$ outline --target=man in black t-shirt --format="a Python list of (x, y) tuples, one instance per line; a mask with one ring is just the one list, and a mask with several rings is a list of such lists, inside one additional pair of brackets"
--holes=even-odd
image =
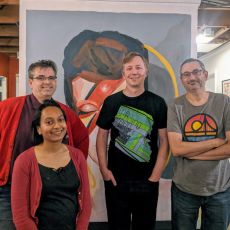
[[(144, 82), (148, 72), (148, 64), (145, 58), (138, 53), (131, 52), (124, 58), (122, 74), (126, 82), (126, 88), (122, 91), (107, 97), (102, 107), (97, 123), (99, 127), (97, 138), (97, 152), (100, 170), (104, 180), (107, 211), (110, 230), (137, 230), (141, 229), (150, 230), (154, 229), (155, 224), (159, 185), (159, 181), (168, 157), (168, 143), (166, 129), (167, 111), (167, 107), (164, 100), (157, 95), (145, 90)], [(111, 131), (111, 137), (107, 158), (107, 146), (109, 131)]]

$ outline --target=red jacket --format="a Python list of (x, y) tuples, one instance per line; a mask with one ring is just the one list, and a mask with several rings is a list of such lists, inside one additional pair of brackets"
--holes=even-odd
[[(6, 184), (9, 174), (12, 156), (14, 144), (15, 137), (20, 119), (20, 117), (25, 102), (26, 96), (22, 96), (20, 97), (10, 98), (4, 101), (0, 102), (0, 186)], [(84, 154), (86, 158), (88, 154), (89, 139), (88, 131), (75, 112), (65, 105), (61, 103), (59, 103), (62, 109), (65, 111), (67, 119), (67, 133), (69, 137), (69, 145), (73, 146), (80, 149)]]
[[(34, 151), (34, 147), (32, 147), (19, 155), (15, 162), (12, 179), (11, 195), (11, 199), (13, 218), (17, 230), (37, 230), (37, 226), (38, 220), (35, 214), (39, 204), (41, 196), (42, 188), (42, 182), (40, 174), (39, 168), (36, 157)], [(72, 160), (79, 176), (80, 180), (80, 188), (76, 192), (78, 196), (79, 204), (80, 209), (77, 217), (76, 226), (76, 230), (87, 230), (88, 225), (91, 211), (91, 203), (90, 198), (89, 185), (86, 162), (81, 151), (77, 149), (67, 145)]]

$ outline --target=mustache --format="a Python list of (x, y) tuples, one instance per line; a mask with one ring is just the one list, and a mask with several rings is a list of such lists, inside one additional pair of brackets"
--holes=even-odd
[(187, 83), (191, 83), (200, 82), (196, 80), (191, 80)]

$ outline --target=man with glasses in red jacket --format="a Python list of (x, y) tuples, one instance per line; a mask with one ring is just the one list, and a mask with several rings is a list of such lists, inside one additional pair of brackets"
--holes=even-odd
[[(31, 124), (35, 112), (43, 102), (45, 99), (51, 99), (56, 89), (57, 81), (57, 68), (55, 63), (50, 60), (40, 60), (30, 65), (28, 70), (29, 80), (29, 85), (32, 91), (32, 94), (20, 97), (10, 98), (4, 101), (0, 102), (0, 229), (9, 230), (15, 229), (12, 219), (10, 199), (11, 185), (11, 177), (14, 163), (18, 155), (27, 149), (34, 145)], [(63, 110), (65, 111), (67, 118), (67, 134), (63, 140), (63, 142), (78, 148), (84, 153), (86, 158), (88, 154), (88, 148), (89, 142), (88, 131), (74, 111), (65, 105), (58, 102)]]

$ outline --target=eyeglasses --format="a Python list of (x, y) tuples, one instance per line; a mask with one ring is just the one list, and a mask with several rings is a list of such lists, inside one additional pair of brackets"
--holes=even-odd
[(31, 79), (35, 79), (42, 82), (43, 81), (47, 80), (52, 81), (56, 80), (57, 78), (57, 76), (50, 76), (46, 77), (43, 75), (38, 75), (40, 76), (32, 77), (31, 78)]
[(187, 78), (191, 77), (191, 75), (195, 76), (196, 77), (200, 76), (202, 71), (205, 71), (202, 69), (195, 69), (191, 72), (187, 72), (181, 73), (181, 77)]

